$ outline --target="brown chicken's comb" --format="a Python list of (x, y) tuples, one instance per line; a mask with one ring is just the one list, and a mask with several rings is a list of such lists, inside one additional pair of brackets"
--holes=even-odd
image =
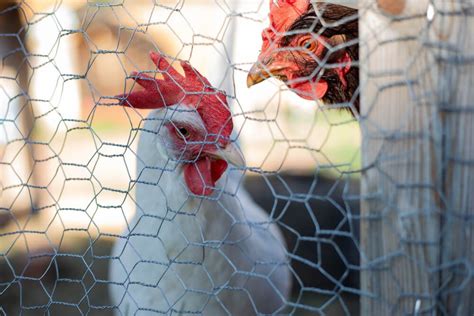
[(290, 26), (305, 12), (306, 12), (310, 4), (310, 0), (270, 0), (270, 11), (269, 15), (270, 23), (270, 27), (266, 28), (262, 33), (263, 44), (262, 49), (263, 52), (267, 50), (275, 40), (277, 36), (277, 33), (282, 33), (278, 36), (283, 36)]
[(227, 104), (226, 95), (220, 91), (212, 87), (208, 80), (187, 62), (181, 61), (180, 63), (184, 71), (184, 76), (174, 69), (166, 59), (158, 53), (154, 52), (150, 52), (150, 56), (158, 71), (163, 77), (163, 79), (157, 79), (143, 73), (132, 72), (131, 76), (144, 90), (129, 93), (115, 96), (120, 99), (120, 104), (131, 107), (141, 109), (155, 109), (178, 104), (182, 104), (196, 108), (207, 128), (208, 132), (226, 137), (230, 136), (233, 126), (230, 112)]

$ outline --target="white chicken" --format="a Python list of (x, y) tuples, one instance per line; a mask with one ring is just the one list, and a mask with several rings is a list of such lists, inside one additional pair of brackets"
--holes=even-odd
[(122, 104), (138, 108), (156, 108), (146, 119), (141, 134), (137, 151), (136, 215), (113, 249), (110, 267), (110, 293), (117, 314), (128, 315), (236, 315), (283, 314), (291, 286), (291, 276), (283, 238), (278, 228), (265, 213), (238, 184), (241, 172), (228, 169), (228, 162), (240, 167), (244, 165), (242, 156), (230, 137), (233, 127), (225, 95), (212, 87), (207, 80), (186, 62), (181, 63), (186, 76), (180, 74), (159, 54), (151, 52), (151, 57), (164, 79), (157, 79), (141, 74), (134, 74), (134, 80), (145, 89), (121, 96)]

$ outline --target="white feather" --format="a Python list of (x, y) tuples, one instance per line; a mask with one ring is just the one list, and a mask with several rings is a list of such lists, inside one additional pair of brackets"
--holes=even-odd
[[(219, 191), (207, 199), (191, 196), (185, 186), (180, 165), (168, 157), (166, 147), (167, 130), (161, 127), (163, 120), (169, 119), (169, 111), (157, 110), (150, 115), (141, 134), (137, 153), (138, 161), (137, 171), (139, 175), (136, 191), (137, 212), (127, 231), (114, 247), (110, 266), (111, 292), (112, 301), (122, 315), (174, 314), (187, 315), (248, 315), (282, 313), (291, 288), (291, 279), (282, 235), (263, 210), (257, 205), (239, 184), (242, 176), (240, 171), (227, 171), (218, 183)], [(195, 113), (177, 111), (171, 119), (197, 122), (201, 118)]]

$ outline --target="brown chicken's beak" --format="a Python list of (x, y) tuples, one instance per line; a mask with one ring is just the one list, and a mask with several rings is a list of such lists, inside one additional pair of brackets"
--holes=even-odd
[(272, 60), (268, 60), (267, 62), (258, 61), (253, 65), (248, 74), (247, 79), (247, 85), (250, 89), (250, 87), (259, 83), (271, 77), (275, 77), (284, 81), (287, 79), (283, 72), (287, 67), (283, 65), (273, 65)]

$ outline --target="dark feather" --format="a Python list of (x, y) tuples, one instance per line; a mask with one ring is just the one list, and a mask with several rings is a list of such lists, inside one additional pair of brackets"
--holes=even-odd
[(359, 69), (358, 65), (359, 57), (358, 30), (358, 10), (340, 5), (324, 3), (318, 2), (309, 6), (307, 12), (294, 22), (287, 32), (289, 34), (283, 38), (281, 44), (284, 46), (289, 45), (293, 38), (299, 34), (306, 32), (310, 32), (319, 36), (330, 38), (336, 35), (345, 35), (347, 46), (340, 48), (346, 50), (354, 62), (350, 70), (346, 75), (347, 87), (343, 86), (336, 73), (332, 69), (324, 67), (330, 62), (330, 56), (323, 57), (319, 63), (315, 60), (300, 60), (300, 62), (305, 63), (302, 68), (301, 77), (314, 75), (317, 68), (327, 68), (321, 78), (328, 82), (329, 88), (323, 99), (325, 103), (333, 104), (352, 103), (357, 111), (359, 111), (359, 98), (358, 94), (359, 78)]

